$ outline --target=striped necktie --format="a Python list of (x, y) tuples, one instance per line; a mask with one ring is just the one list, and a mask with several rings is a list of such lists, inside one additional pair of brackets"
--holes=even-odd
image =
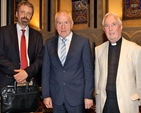
[(60, 56), (60, 60), (63, 66), (64, 66), (64, 65), (66, 58), (66, 40), (68, 39), (63, 38), (62, 41), (61, 46), (61, 50), (60, 54), (61, 52)]

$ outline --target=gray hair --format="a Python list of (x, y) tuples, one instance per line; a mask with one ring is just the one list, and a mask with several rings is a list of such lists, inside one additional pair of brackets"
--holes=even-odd
[(119, 24), (122, 25), (122, 21), (120, 19), (115, 13), (111, 12), (107, 13), (104, 17), (102, 21), (102, 24), (104, 27), (104, 23), (107, 16), (112, 15), (116, 17)]

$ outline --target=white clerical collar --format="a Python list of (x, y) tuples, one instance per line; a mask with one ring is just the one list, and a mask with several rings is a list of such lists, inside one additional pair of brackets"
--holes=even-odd
[(111, 43), (112, 46), (116, 46), (117, 45), (116, 41), (115, 43)]

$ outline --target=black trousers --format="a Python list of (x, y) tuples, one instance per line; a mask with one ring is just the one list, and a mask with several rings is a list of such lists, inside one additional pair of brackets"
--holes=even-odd
[(107, 92), (107, 97), (105, 105), (103, 111), (103, 113), (120, 113), (117, 101), (116, 93), (114, 92)]

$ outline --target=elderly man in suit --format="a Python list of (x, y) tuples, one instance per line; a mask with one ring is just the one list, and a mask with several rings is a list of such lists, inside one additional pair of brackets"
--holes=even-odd
[[(45, 48), (43, 61), (42, 80), (42, 96), (44, 100), (44, 103), (48, 109), (53, 107), (53, 113), (85, 113), (85, 109), (83, 108), (89, 109), (93, 104), (93, 99), (94, 79), (93, 70), (92, 55), (90, 46), (89, 41), (89, 39), (82, 36), (76, 34), (71, 31), (71, 30), (73, 26), (73, 21), (71, 16), (68, 12), (63, 10), (63, 11), (58, 12), (55, 17), (55, 24), (59, 35), (55, 36), (52, 38), (48, 39), (45, 43)], [(66, 40), (64, 44), (63, 44), (62, 40)], [(63, 55), (62, 57), (62, 53), (64, 53)]]
[(113, 13), (109, 13), (105, 15), (105, 16), (102, 23), (103, 25), (103, 29), (108, 39), (106, 42), (96, 47), (95, 52), (95, 81), (96, 101), (96, 113), (138, 113), (139, 111), (139, 105), (141, 105), (141, 47), (133, 42), (131, 42), (127, 40), (121, 36), (122, 28), (122, 23), (120, 19)]
[[(0, 30), (0, 89), (8, 85), (14, 85), (14, 81), (15, 81), (20, 85), (21, 83), (21, 85), (25, 84), (26, 81), (29, 82), (32, 80), (36, 80), (38, 73), (41, 72), (42, 63), (43, 55), (43, 39), (41, 33), (29, 27), (28, 25), (32, 17), (34, 12), (34, 8), (32, 4), (30, 2), (26, 1), (23, 1), (18, 4), (18, 5), (16, 13), (16, 18), (17, 16), (18, 22), (14, 25), (10, 25), (1, 27)], [(22, 50), (21, 47), (25, 47), (24, 48), (24, 55), (22, 55), (23, 48)], [(24, 38), (20, 37), (22, 36), (22, 31), (24, 31)], [(25, 54), (25, 60), (22, 60), (22, 58)], [(24, 42), (21, 42), (22, 39), (25, 39)], [(25, 45), (23, 46), (22, 45), (25, 41)]]

